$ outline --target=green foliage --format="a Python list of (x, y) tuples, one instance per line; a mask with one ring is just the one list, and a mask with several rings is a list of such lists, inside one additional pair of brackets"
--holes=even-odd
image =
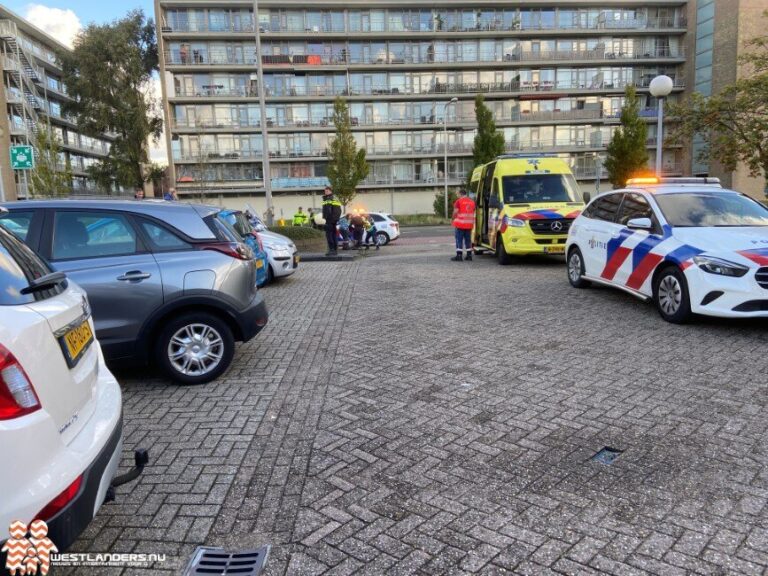
[(56, 134), (52, 132), (49, 124), (40, 122), (33, 144), (35, 152), (35, 166), (30, 175), (30, 190), (33, 197), (52, 196), (69, 196), (72, 191), (72, 170), (69, 162), (63, 167), (59, 165), (61, 149), (60, 140)]
[(768, 177), (768, 34), (746, 42), (747, 54), (741, 57), (741, 63), (746, 69), (741, 78), (715, 95), (707, 97), (695, 92), (685, 101), (670, 108), (669, 113), (678, 121), (671, 134), (672, 141), (685, 142), (695, 135), (700, 136), (705, 145), (698, 159), (706, 163), (712, 159), (720, 163), (725, 170), (733, 171), (741, 161), (748, 167), (751, 176), (762, 175)]
[(339, 96), (334, 103), (333, 121), (336, 131), (335, 137), (331, 140), (328, 146), (328, 156), (329, 160), (327, 176), (336, 198), (345, 206), (356, 197), (356, 189), (360, 182), (366, 178), (369, 172), (369, 166), (366, 160), (366, 149), (357, 150), (357, 144), (351, 132), (349, 112), (346, 101)]
[[(393, 218), (399, 223), (401, 227), (416, 226), (423, 226), (446, 225), (451, 223), (450, 219), (445, 218), (434, 214), (409, 214), (405, 215), (394, 215)], [(440, 211), (442, 214), (442, 207)]]
[[(473, 146), (473, 169), (478, 166), (482, 165), (493, 160), (498, 156), (504, 154), (505, 150), (505, 144), (503, 132), (497, 131), (492, 111), (484, 104), (484, 98), (482, 94), (477, 94), (475, 101), (475, 113), (478, 127)], [(467, 188), (469, 186), (472, 170), (467, 173)]]
[(453, 206), (458, 197), (457, 191), (449, 189), (448, 194), (448, 214), (445, 213), (445, 196), (444, 189), (436, 193), (433, 203), (433, 208), (435, 216), (447, 219), (451, 218), (453, 211)]
[(108, 174), (125, 186), (141, 186), (145, 180), (141, 165), (147, 162), (148, 137), (159, 138), (163, 126), (157, 104), (150, 94), (152, 75), (158, 68), (158, 54), (154, 23), (139, 10), (128, 12), (127, 17), (104, 25), (90, 24), (76, 37), (73, 51), (62, 51), (58, 55), (63, 71), (63, 78), (72, 99), (64, 104), (63, 113), (74, 117), (80, 131), (91, 136), (97, 136), (107, 131), (117, 135), (109, 154), (97, 170), (102, 179)]
[(625, 102), (621, 112), (621, 126), (617, 128), (607, 148), (607, 157), (604, 165), (608, 174), (608, 178), (615, 189), (624, 187), (628, 179), (648, 170), (647, 125), (639, 116), (639, 104), (634, 86), (627, 86), (625, 93)]
[(317, 238), (325, 239), (324, 231), (307, 226), (273, 226), (268, 230), (283, 235), (295, 241), (300, 240), (305, 240)]

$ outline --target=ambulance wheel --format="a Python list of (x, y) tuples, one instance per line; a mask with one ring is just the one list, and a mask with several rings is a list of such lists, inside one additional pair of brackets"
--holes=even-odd
[(499, 233), (496, 240), (496, 254), (499, 265), (509, 265), (512, 261), (512, 257), (507, 253), (505, 249), (503, 240)]
[(567, 266), (568, 278), (571, 285), (576, 288), (586, 288), (592, 284), (583, 278), (585, 271), (584, 263), (582, 254), (578, 247), (573, 247), (568, 255)]
[(676, 266), (668, 266), (659, 272), (654, 279), (653, 288), (653, 298), (659, 312), (663, 319), (671, 323), (682, 324), (688, 322), (692, 316), (687, 284), (684, 273)]

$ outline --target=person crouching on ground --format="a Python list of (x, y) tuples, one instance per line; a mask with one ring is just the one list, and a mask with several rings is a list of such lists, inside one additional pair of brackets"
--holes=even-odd
[(467, 196), (467, 192), (463, 187), (459, 193), (459, 197), (454, 204), (452, 225), (455, 229), (456, 255), (450, 260), (455, 261), (462, 261), (462, 247), (465, 252), (464, 260), (472, 261), (471, 232), (474, 224), (475, 216), (475, 202)]
[(340, 202), (333, 197), (333, 192), (330, 186), (326, 186), (323, 193), (322, 214), (325, 221), (324, 227), (328, 246), (328, 251), (325, 256), (336, 256), (338, 249), (338, 243), (336, 226), (341, 216), (342, 206)]
[(367, 217), (363, 217), (365, 224), (365, 241), (364, 239), (365, 250), (368, 250), (370, 241), (372, 240), (376, 250), (379, 250), (380, 248), (379, 244), (376, 238), (376, 228), (373, 219), (369, 216)]

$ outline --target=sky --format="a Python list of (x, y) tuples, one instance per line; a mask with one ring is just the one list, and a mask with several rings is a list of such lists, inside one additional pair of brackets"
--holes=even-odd
[[(131, 0), (124, 2), (106, 0), (48, 0), (37, 2), (10, 0), (3, 3), (7, 8), (18, 14), (66, 45), (70, 45), (79, 30), (84, 26), (92, 22), (99, 24), (109, 22), (122, 17), (129, 11), (138, 8), (143, 9), (148, 17), (154, 18), (154, 4), (152, 0)], [(150, 157), (151, 161), (167, 165), (167, 153), (165, 147), (165, 136), (163, 135), (157, 144), (150, 142)], [(159, 78), (154, 78), (153, 89), (159, 98), (160, 93)]]

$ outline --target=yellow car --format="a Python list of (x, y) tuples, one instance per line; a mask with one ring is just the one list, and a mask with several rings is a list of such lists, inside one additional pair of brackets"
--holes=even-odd
[(475, 253), (481, 253), (487, 250), (494, 252), (500, 264), (509, 264), (512, 256), (538, 254), (563, 255), (569, 228), (572, 222), (581, 211), (589, 195), (581, 195), (577, 183), (566, 162), (556, 156), (524, 154), (504, 155), (487, 164), (477, 167), (472, 174), (471, 190), (475, 195), (477, 208), (473, 239)]

